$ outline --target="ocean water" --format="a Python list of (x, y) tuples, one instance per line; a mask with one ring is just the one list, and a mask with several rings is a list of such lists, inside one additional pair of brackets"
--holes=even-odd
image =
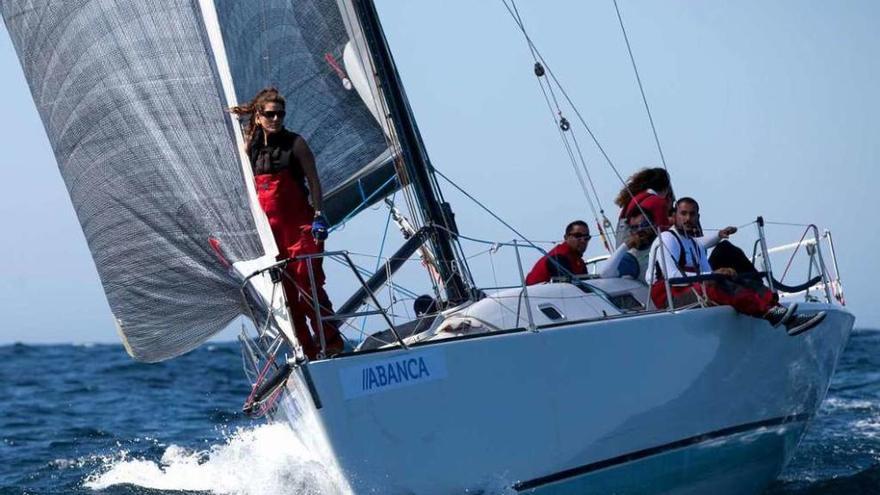
[[(346, 493), (346, 486), (311, 442), (309, 430), (295, 432), (285, 426), (250, 420), (238, 412), (249, 387), (243, 376), (237, 344), (211, 344), (178, 359), (154, 365), (133, 363), (119, 345), (0, 346), (0, 494), (159, 494), (182, 493), (253, 494), (281, 493), (320, 494)], [(880, 493), (880, 331), (856, 330), (838, 368), (827, 399), (803, 441), (795, 459), (767, 493), (771, 495)]]

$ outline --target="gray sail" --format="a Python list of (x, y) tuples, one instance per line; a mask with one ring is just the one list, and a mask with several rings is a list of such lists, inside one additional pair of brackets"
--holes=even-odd
[(325, 213), (330, 221), (335, 223), (381, 199), (399, 187), (381, 119), (385, 113), (379, 109), (375, 93), (361, 86), (358, 81), (373, 82), (371, 62), (362, 41), (357, 38), (356, 30), (358, 23), (353, 11), (335, 0), (263, 0), (259, 2), (245, 2), (238, 0), (216, 0), (215, 5), (237, 98), (245, 102), (267, 85), (275, 85), (287, 98), (287, 127), (305, 137), (314, 153), (325, 196)]
[(314, 151), (325, 192), (325, 209), (332, 222), (341, 221), (399, 187), (386, 137), (388, 132), (367, 48), (359, 36), (360, 27), (347, 0), (263, 1), (256, 3), (231, 0), (65, 0), (3, 0), (0, 7), (88, 243), (126, 349), (138, 360), (156, 361), (179, 355), (197, 346), (243, 312), (239, 289), (244, 271), (265, 266), (277, 253), (267, 222), (256, 201), (249, 167), (241, 152), (240, 128), (224, 110), (268, 85), (278, 86), (288, 97), (288, 127), (306, 137)]
[(187, 0), (137, 1), (101, 0), (27, 1), (4, 0), (0, 7), (93, 257), (126, 348), (137, 360), (158, 361), (186, 352), (220, 330), (241, 313), (239, 281), (229, 270), (230, 263), (257, 258), (275, 249), (259, 235), (231, 125), (198, 4)]

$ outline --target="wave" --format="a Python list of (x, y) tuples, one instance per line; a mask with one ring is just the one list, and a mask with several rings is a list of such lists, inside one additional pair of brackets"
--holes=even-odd
[(205, 492), (219, 494), (263, 495), (269, 493), (323, 494), (350, 494), (350, 489), (341, 474), (302, 442), (299, 436), (285, 423), (272, 423), (254, 427), (236, 429), (223, 443), (202, 451), (171, 445), (166, 447), (159, 461), (132, 458), (125, 450), (102, 460), (102, 465), (84, 480), (83, 486), (92, 490), (103, 490), (116, 485), (132, 485), (148, 489)]
[(877, 402), (872, 400), (837, 397), (828, 397), (822, 405), (822, 409), (823, 413), (829, 413), (837, 411), (871, 411), (878, 407)]
[(830, 479), (781, 481), (774, 484), (764, 495), (841, 495), (878, 493), (878, 487), (880, 487), (880, 464), (875, 464), (865, 469), (848, 475), (838, 476)]

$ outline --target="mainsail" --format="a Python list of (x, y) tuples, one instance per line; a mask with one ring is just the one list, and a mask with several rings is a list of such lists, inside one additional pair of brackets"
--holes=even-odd
[[(236, 144), (239, 130), (224, 109), (235, 103), (230, 94), (244, 101), (265, 85), (275, 84), (289, 97), (289, 127), (305, 136), (313, 149), (327, 197), (325, 209), (337, 221), (398, 188), (383, 128), (366, 92), (352, 86), (344, 60), (350, 36), (336, 0), (239, 2), (231, 0), (173, 0), (151, 1), (91, 0), (6, 0), (0, 8), (19, 57), (127, 350), (136, 360), (159, 361), (187, 352), (220, 330), (242, 312), (241, 275), (231, 268), (256, 259), (271, 259), (276, 253)], [(355, 79), (371, 81), (373, 75), (361, 73)], [(359, 58), (361, 69), (370, 67), (369, 61)], [(212, 13), (206, 27), (206, 3)]]

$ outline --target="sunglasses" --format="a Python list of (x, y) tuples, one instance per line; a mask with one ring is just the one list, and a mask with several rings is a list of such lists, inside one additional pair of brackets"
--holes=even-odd
[(649, 222), (641, 222), (643, 223), (633, 225), (629, 225), (629, 229), (634, 232), (636, 232), (646, 230), (651, 230), (652, 226)]
[(568, 234), (568, 235), (577, 239), (584, 239), (588, 240), (592, 238), (590, 234), (580, 233), (570, 233), (572, 234)]
[(264, 111), (260, 113), (265, 117), (270, 120), (274, 120), (276, 117), (280, 119), (283, 119), (286, 115), (286, 111), (281, 110), (283, 111)]

